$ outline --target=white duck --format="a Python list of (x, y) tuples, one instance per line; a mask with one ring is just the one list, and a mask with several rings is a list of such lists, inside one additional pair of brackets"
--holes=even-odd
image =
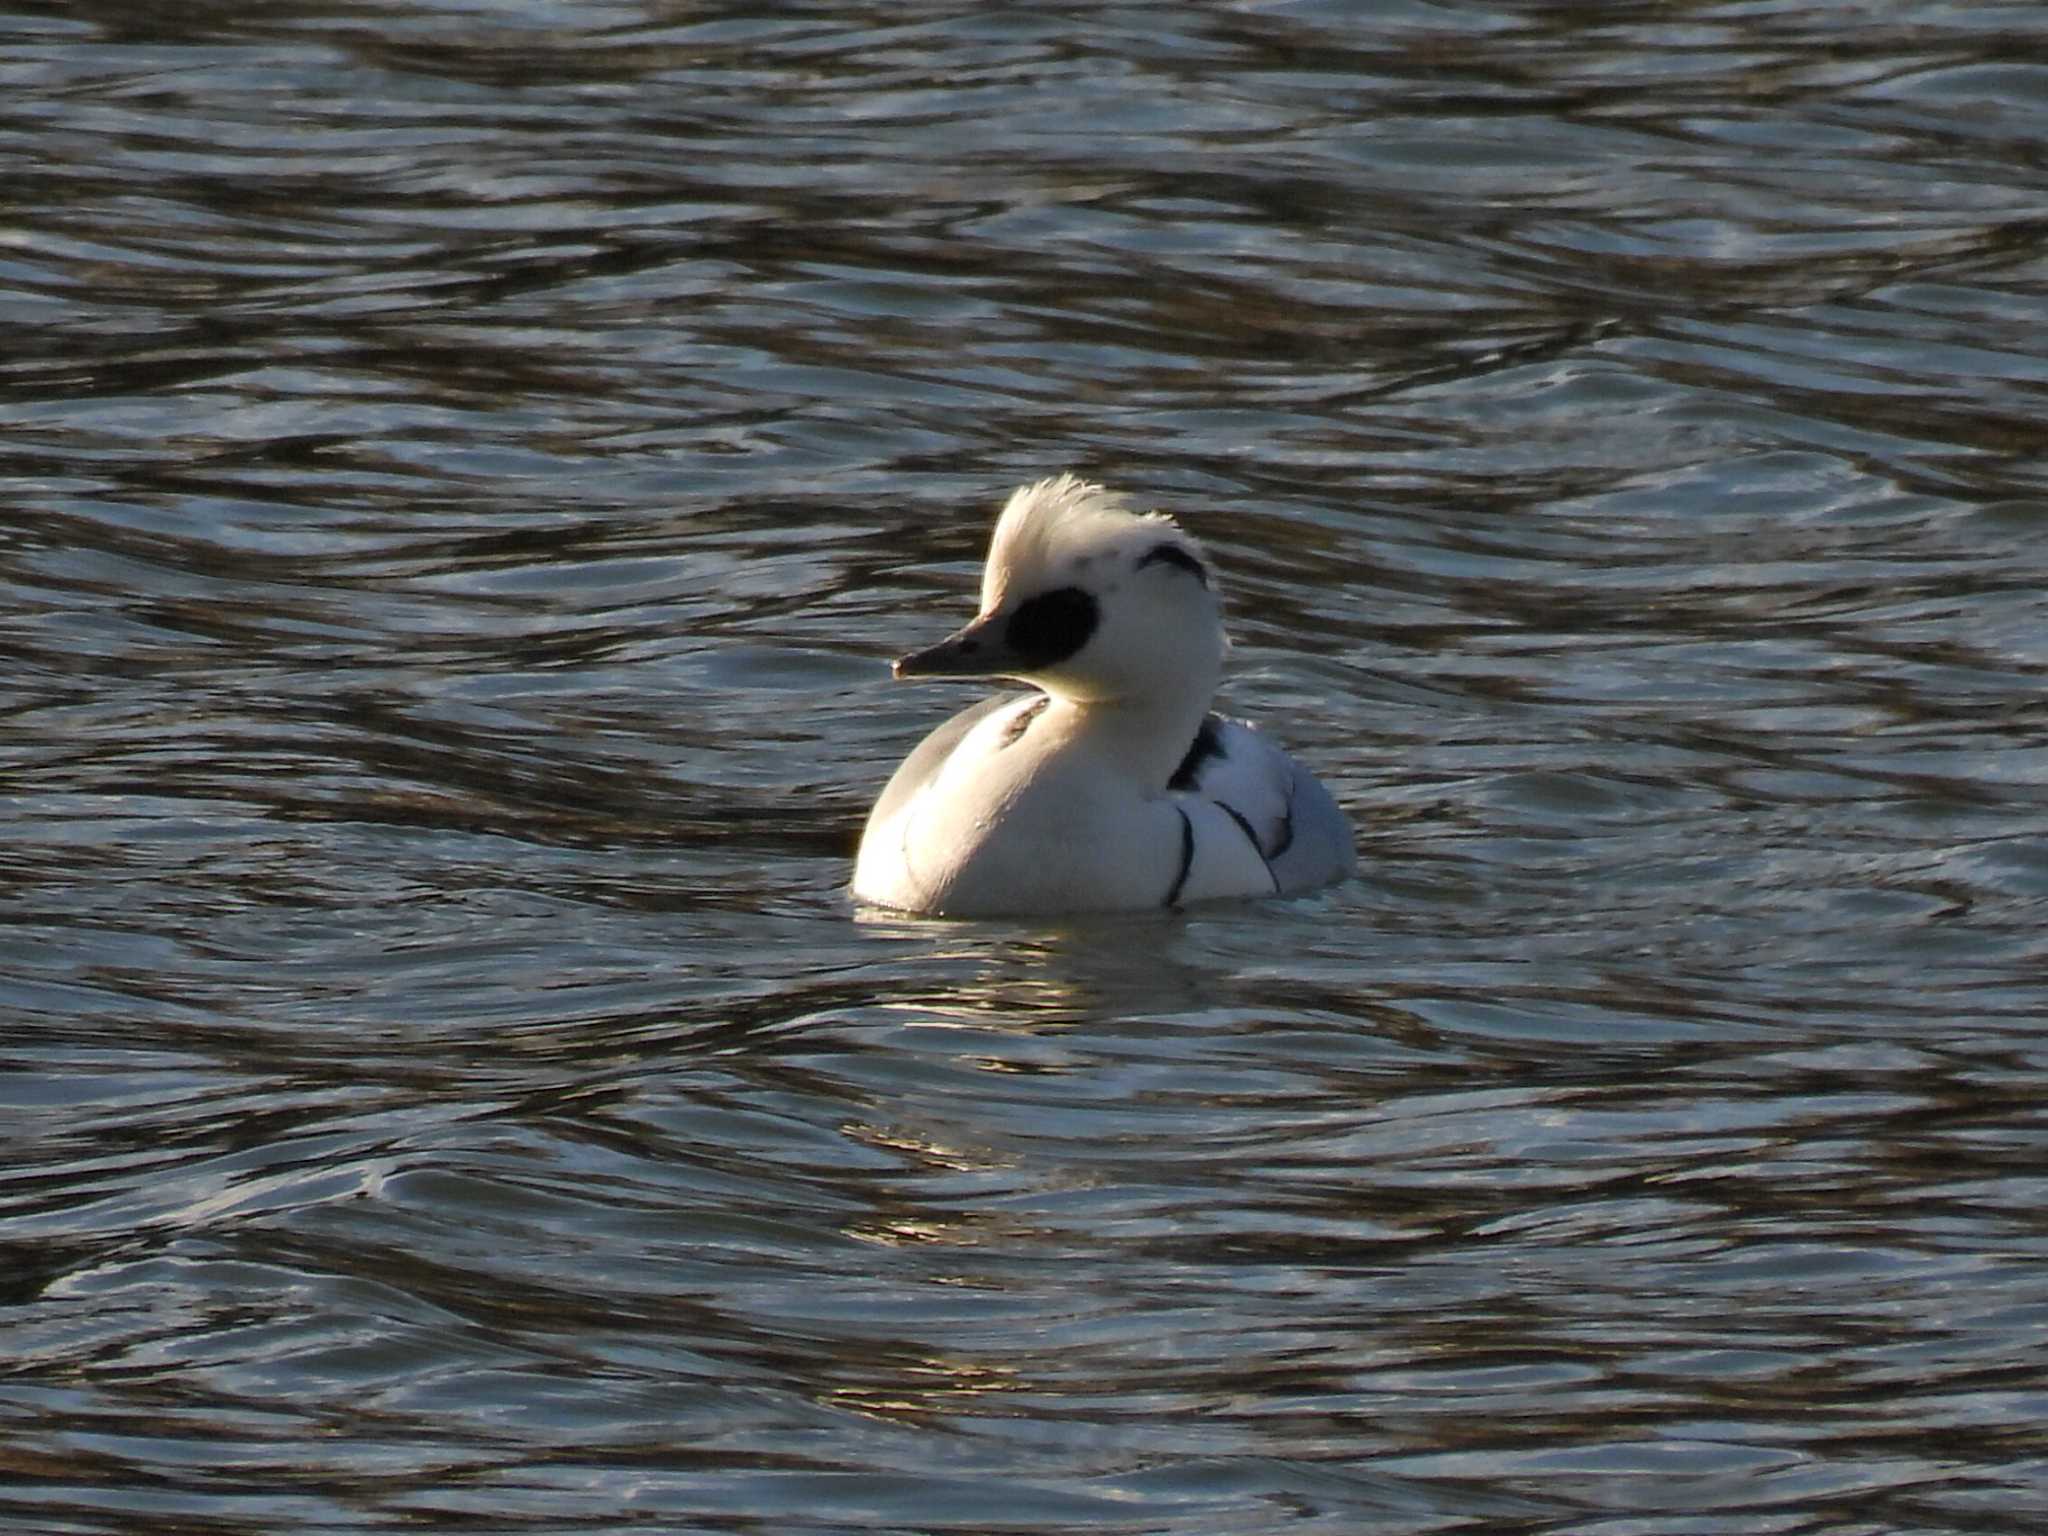
[(930, 734), (898, 768), (867, 819), (851, 889), (862, 900), (902, 911), (953, 916), (1017, 915), (1177, 906), (1195, 900), (1307, 890), (1343, 877), (1355, 864), (1352, 828), (1320, 782), (1252, 728), (1210, 713), (1227, 643), (1211, 574), (1197, 542), (1166, 516), (1133, 514), (1113, 492), (1065, 474), (1014, 491), (995, 526), (976, 619), (940, 643), (894, 662), (896, 677), (1011, 677), (1043, 691), (995, 696), (964, 711)]

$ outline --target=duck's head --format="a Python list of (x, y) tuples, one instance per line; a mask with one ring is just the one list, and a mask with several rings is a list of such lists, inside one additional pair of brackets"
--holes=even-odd
[(1016, 490), (996, 523), (983, 576), (980, 612), (971, 623), (931, 648), (899, 659), (893, 667), (896, 677), (1011, 677), (1028, 681), (1061, 698), (1088, 704), (1198, 698), (1205, 709), (1218, 681), (1225, 644), (1218, 598), (1207, 562), (1195, 540), (1165, 515), (1132, 513), (1117, 494), (1068, 473)]

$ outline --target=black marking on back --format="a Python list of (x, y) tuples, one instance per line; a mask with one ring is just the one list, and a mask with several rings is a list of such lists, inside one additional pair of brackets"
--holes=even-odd
[(1212, 758), (1221, 756), (1223, 752), (1219, 718), (1211, 713), (1203, 719), (1192, 742), (1168, 782), (1168, 788), (1177, 791), (1188, 791), (1194, 789), (1203, 766)]
[(1192, 868), (1195, 841), (1192, 823), (1185, 810), (1177, 806), (1175, 808), (1182, 820), (1181, 858), (1180, 868), (1162, 905), (1169, 907), (1176, 905)]
[(1206, 588), (1209, 584), (1209, 575), (1201, 560), (1180, 543), (1165, 541), (1155, 546), (1138, 560), (1134, 569), (1140, 569), (1152, 563), (1162, 563), (1182, 569), (1191, 574)]
[(1077, 587), (1064, 587), (1034, 596), (1020, 604), (1005, 625), (1004, 639), (1020, 669), (1026, 672), (1042, 669), (1070, 658), (1085, 645), (1097, 626), (1100, 611), (1093, 596)]
[(1020, 710), (1005, 724), (1002, 736), (996, 746), (999, 751), (1014, 744), (1024, 736), (1031, 723), (1050, 703), (1050, 696), (1041, 694), (1024, 708)]

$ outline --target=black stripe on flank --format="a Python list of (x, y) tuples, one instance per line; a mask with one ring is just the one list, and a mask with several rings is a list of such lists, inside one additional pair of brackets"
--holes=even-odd
[(1194, 853), (1194, 835), (1192, 823), (1185, 810), (1175, 806), (1182, 821), (1181, 859), (1180, 868), (1167, 895), (1163, 904), (1169, 908), (1176, 905), (1191, 871)]
[(1165, 541), (1155, 546), (1138, 560), (1134, 569), (1140, 569), (1152, 563), (1166, 564), (1189, 572), (1205, 589), (1209, 584), (1209, 576), (1200, 559), (1178, 542)]
[(1295, 831), (1293, 811), (1293, 797), (1290, 795), (1283, 817), (1280, 836), (1269, 858), (1277, 858), (1283, 856), (1290, 848), (1294, 839)]
[(1214, 801), (1217, 805), (1229, 815), (1243, 833), (1265, 867), (1277, 891), (1279, 887), (1279, 880), (1248, 819), (1234, 807), (1226, 802)]
[(1168, 782), (1169, 789), (1183, 791), (1194, 789), (1202, 767), (1209, 759), (1222, 755), (1219, 720), (1210, 714), (1203, 719), (1194, 738)]

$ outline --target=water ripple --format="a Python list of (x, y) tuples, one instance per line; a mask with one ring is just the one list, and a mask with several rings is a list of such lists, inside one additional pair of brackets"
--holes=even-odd
[[(953, 1531), (2030, 1531), (2048, 1514), (2041, 1421), (2043, 810), (2042, 230), (2036, 6), (1920, 0), (1868, 14), (1782, 4), (1397, 6), (707, 9), (297, 0), (244, 12), (100, 1), (0, 15), (5, 530), (0, 532), (0, 1006), (1, 1510), (13, 1528)], [(1093, 922), (931, 925), (852, 910), (845, 867), (874, 786), (957, 697), (887, 684), (884, 660), (966, 617), (987, 520), (1008, 484), (1071, 465), (1179, 513), (1218, 557), (1236, 643), (1225, 702), (1270, 722), (1331, 782), (1361, 829), (1362, 879), (1291, 903)]]

